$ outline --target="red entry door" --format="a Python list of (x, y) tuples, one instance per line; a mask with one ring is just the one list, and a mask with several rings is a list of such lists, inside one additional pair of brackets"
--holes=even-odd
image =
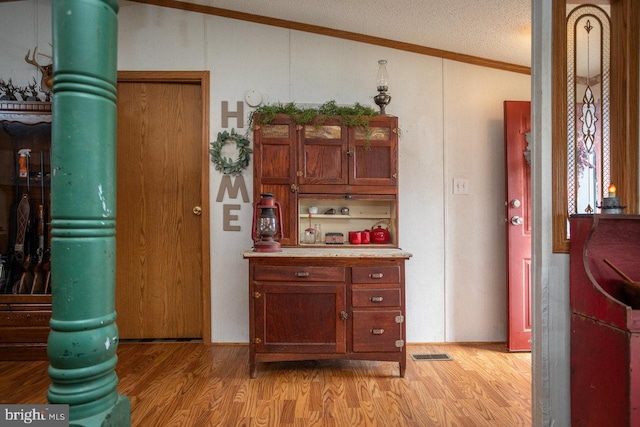
[(532, 326), (531, 305), (531, 237), (532, 228), (530, 203), (531, 197), (531, 169), (524, 152), (527, 148), (527, 135), (530, 131), (530, 101), (504, 101), (506, 177), (506, 200), (505, 204), (507, 247), (508, 309), (507, 351), (531, 351), (530, 339)]

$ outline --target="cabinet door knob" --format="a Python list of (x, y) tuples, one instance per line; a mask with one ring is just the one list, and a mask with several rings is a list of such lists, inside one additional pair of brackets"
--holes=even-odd
[(375, 297), (370, 297), (370, 301), (373, 302), (378, 303), (383, 302), (383, 299), (385, 299), (381, 296), (373, 296)]
[(202, 212), (202, 208), (200, 206), (196, 206), (194, 207), (193, 207), (192, 211), (195, 215), (200, 216), (201, 216)]
[(354, 154), (353, 151), (347, 151), (347, 153), (346, 153), (348, 157), (353, 157)]
[(343, 320), (347, 320), (348, 318), (348, 313), (345, 311), (341, 311), (340, 314), (340, 319)]
[(384, 329), (380, 328), (376, 329), (372, 329), (371, 332), (372, 334), (377, 335), (382, 335), (384, 333)]

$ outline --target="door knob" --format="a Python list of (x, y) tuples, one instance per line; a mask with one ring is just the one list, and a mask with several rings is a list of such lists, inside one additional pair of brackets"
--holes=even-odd
[(199, 206), (195, 206), (192, 211), (195, 215), (200, 216), (202, 213), (202, 208)]
[(511, 224), (517, 226), (517, 225), (521, 225), (524, 223), (524, 219), (522, 217), (518, 216), (512, 216), (510, 220)]

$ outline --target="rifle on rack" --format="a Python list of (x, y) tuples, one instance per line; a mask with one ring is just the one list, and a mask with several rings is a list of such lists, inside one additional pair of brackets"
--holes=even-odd
[(16, 262), (22, 267), (23, 271), (19, 279), (14, 284), (13, 289), (13, 293), (29, 293), (31, 289), (33, 279), (29, 270), (31, 262), (31, 257), (28, 251), (28, 242), (27, 237), (30, 219), (30, 209), (29, 198), (30, 188), (29, 165), (30, 149), (22, 149), (18, 151), (19, 157), (19, 167), (18, 178), (26, 178), (26, 191), (22, 196), (16, 210), (17, 222), (16, 238), (14, 246), (14, 257)]
[(37, 228), (38, 236), (38, 247), (36, 251), (36, 260), (37, 260), (34, 271), (33, 283), (31, 289), (31, 294), (36, 294), (43, 293), (44, 289), (43, 274), (42, 276), (44, 253), (44, 205), (41, 203), (38, 207)]
[[(45, 240), (44, 238), (45, 246), (45, 261), (43, 264), (43, 269), (45, 270), (44, 287), (44, 294), (51, 294), (51, 285), (50, 281), (51, 277), (51, 261), (50, 234), (48, 233), (47, 222), (45, 222)], [(51, 153), (52, 152), (48, 151), (49, 161), (49, 183), (51, 183)], [(49, 216), (44, 214), (45, 221), (48, 220)]]
[(43, 272), (43, 262), (45, 254), (45, 232), (46, 226), (44, 210), (45, 205), (44, 166), (44, 153), (40, 151), (40, 170), (39, 174), (40, 182), (41, 202), (38, 206), (37, 226), (38, 246), (36, 250), (36, 258), (37, 262), (34, 271), (34, 277), (31, 292), (33, 294), (43, 293), (44, 289)]
[(10, 276), (10, 269), (9, 267), (11, 262), (8, 256), (1, 255), (0, 258), (0, 293), (5, 293), (9, 290)]

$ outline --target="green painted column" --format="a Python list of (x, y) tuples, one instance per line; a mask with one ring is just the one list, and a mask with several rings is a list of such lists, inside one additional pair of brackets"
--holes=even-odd
[(54, 0), (52, 6), (54, 71), (52, 125), (52, 240), (51, 244), (52, 274), (52, 316), (47, 351), (50, 362), (49, 373), (51, 383), (47, 396), (50, 403), (69, 405), (71, 426), (130, 426), (130, 400), (117, 392), (118, 379), (116, 373), (118, 335), (115, 308), (116, 127), (117, 39), (117, 14), (119, 6), (116, 0)]

